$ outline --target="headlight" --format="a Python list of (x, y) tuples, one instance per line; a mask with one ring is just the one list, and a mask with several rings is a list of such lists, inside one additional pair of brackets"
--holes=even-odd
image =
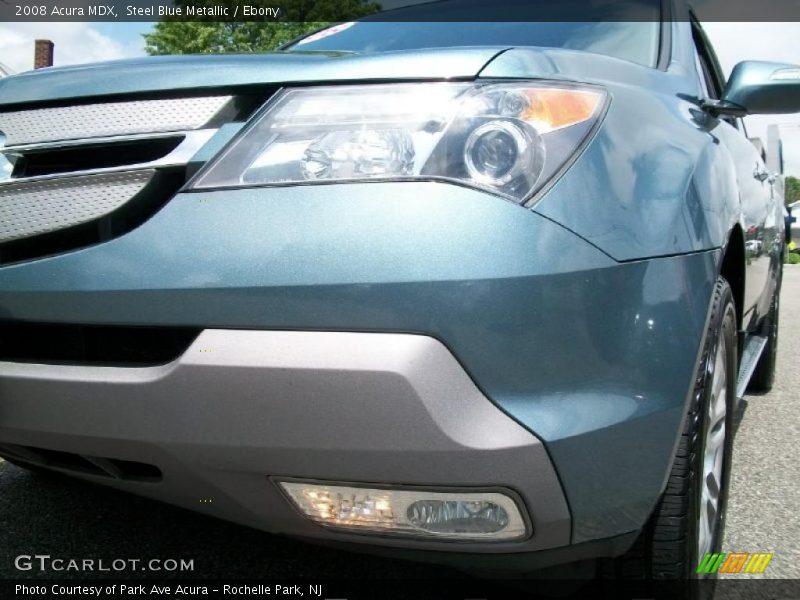
[(602, 115), (606, 100), (606, 92), (594, 87), (538, 82), (505, 83), (433, 83), (319, 87), (285, 90), (276, 95), (233, 142), (196, 176), (190, 188), (201, 189), (350, 181), (403, 180), (443, 180), (484, 189), (519, 202), (525, 201), (572, 158)]

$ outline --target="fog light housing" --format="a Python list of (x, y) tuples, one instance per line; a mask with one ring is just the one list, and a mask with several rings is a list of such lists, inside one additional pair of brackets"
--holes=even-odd
[(515, 499), (503, 493), (470, 491), (460, 492), (445, 492), (404, 489), (384, 489), (295, 481), (279, 481), (280, 486), (301, 514), (320, 525), (344, 529), (457, 540), (486, 541), (505, 541), (525, 538), (529, 532)]

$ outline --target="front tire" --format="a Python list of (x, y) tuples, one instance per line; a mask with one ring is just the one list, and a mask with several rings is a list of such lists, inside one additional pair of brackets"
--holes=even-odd
[[(730, 472), (737, 363), (736, 318), (731, 288), (722, 276), (716, 282), (712, 310), (687, 416), (665, 492), (640, 537), (628, 553), (605, 567), (605, 574), (619, 580), (638, 580), (647, 588), (642, 590), (649, 597), (709, 598), (713, 591), (713, 581), (698, 583), (696, 570), (705, 553), (720, 552)], [(708, 580), (716, 575), (702, 575)]]

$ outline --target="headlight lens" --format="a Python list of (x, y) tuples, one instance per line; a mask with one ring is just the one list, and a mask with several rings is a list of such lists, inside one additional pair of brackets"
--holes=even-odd
[(444, 180), (480, 188), (520, 202), (525, 201), (572, 157), (602, 114), (606, 99), (605, 91), (592, 87), (536, 82), (505, 83), (433, 83), (321, 87), (285, 90), (279, 93), (238, 137), (213, 161), (202, 170), (189, 187), (201, 189), (343, 181), (388, 180)]

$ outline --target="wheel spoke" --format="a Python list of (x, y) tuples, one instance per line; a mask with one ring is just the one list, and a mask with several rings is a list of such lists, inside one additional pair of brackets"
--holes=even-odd
[[(709, 520), (708, 501), (707, 496), (703, 493), (700, 503), (700, 511), (698, 526), (698, 555), (702, 556), (711, 550), (711, 541), (712, 537)], [(705, 485), (704, 488), (705, 493)]]
[[(712, 400), (719, 398), (722, 394), (723, 389), (726, 384), (726, 380), (724, 364), (724, 358), (718, 351), (715, 361), (715, 365), (712, 386)], [(724, 350), (724, 345), (721, 341), (719, 350)]]
[(720, 483), (717, 477), (715, 472), (710, 472), (706, 478), (706, 496), (711, 504), (715, 505), (718, 500), (720, 491)]
[(709, 428), (713, 430), (716, 427), (722, 422), (723, 422), (726, 414), (726, 406), (727, 386), (723, 382), (719, 396), (711, 396), (709, 408)]
[(706, 452), (715, 453), (720, 447), (724, 445), (725, 437), (725, 427), (724, 420), (716, 430), (711, 430), (707, 438)]

